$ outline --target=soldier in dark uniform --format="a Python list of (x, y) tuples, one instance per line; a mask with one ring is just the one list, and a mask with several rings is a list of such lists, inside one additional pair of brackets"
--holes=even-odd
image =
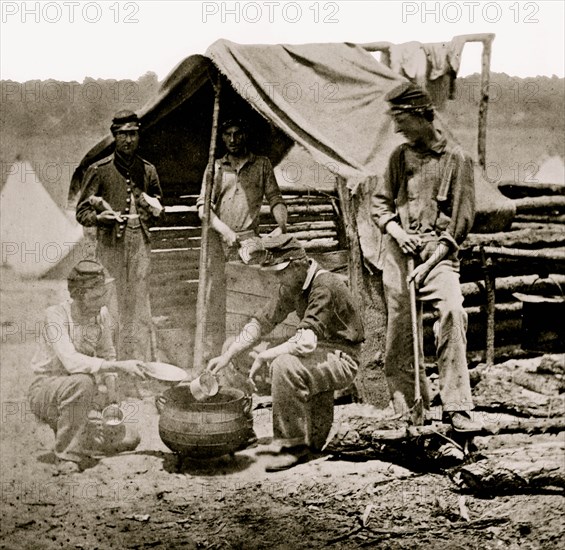
[[(250, 382), (263, 366), (268, 366), (272, 378), (273, 418), (273, 445), (270, 451), (275, 455), (265, 465), (266, 471), (278, 471), (290, 468), (307, 459), (310, 451), (321, 449), (329, 432), (333, 418), (333, 391), (347, 388), (352, 382), (358, 369), (358, 357), (364, 337), (363, 324), (350, 291), (338, 276), (321, 268), (316, 261), (308, 257), (299, 242), (288, 234), (262, 239), (265, 255), (261, 268), (273, 272), (280, 286), (278, 294), (257, 311), (236, 338), (227, 342), (222, 355), (210, 360), (207, 368), (216, 375), (225, 370), (248, 369)], [(257, 344), (294, 310), (300, 320), (295, 334), (287, 341), (250, 356), (249, 352)]]
[(97, 257), (115, 280), (118, 308), (118, 325), (117, 348), (118, 359), (152, 360), (154, 353), (152, 349), (152, 326), (148, 282), (150, 262), (150, 230), (163, 210), (158, 202), (162, 193), (155, 167), (137, 155), (140, 123), (137, 115), (131, 111), (125, 110), (117, 113), (113, 119), (111, 130), (115, 139), (115, 153), (92, 165), (85, 174), (82, 193), (78, 202), (76, 220), (86, 227), (97, 226)]

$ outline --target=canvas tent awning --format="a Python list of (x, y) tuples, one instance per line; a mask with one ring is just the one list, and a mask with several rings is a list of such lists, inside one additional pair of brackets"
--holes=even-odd
[(259, 112), (292, 139), (310, 152), (314, 159), (346, 179), (381, 174), (391, 151), (399, 140), (394, 137), (384, 95), (404, 79), (379, 62), (362, 47), (350, 44), (274, 45), (241, 45), (220, 39), (211, 46), (206, 54), (229, 80), (232, 86)]

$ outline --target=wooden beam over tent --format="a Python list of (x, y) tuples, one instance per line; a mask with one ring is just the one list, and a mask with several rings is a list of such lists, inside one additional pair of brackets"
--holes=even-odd
[[(481, 74), (481, 95), (479, 103), (478, 137), (477, 144), (478, 161), (480, 166), (484, 169), (486, 165), (486, 137), (487, 119), (490, 79), (490, 64), (492, 44), (496, 34), (490, 33), (481, 33), (477, 34), (456, 35), (451, 41), (457, 40), (463, 43), (481, 42), (483, 44)], [(381, 41), (369, 43), (360, 44), (361, 47), (370, 52), (388, 52), (394, 44), (390, 42)]]

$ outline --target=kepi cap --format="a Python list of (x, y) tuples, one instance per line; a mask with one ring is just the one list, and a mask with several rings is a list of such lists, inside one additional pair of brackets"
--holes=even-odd
[(431, 98), (427, 92), (420, 87), (410, 82), (404, 82), (391, 90), (386, 94), (385, 99), (390, 105), (390, 112), (393, 114), (403, 112), (422, 112), (431, 109), (433, 105)]
[(97, 261), (88, 259), (79, 261), (71, 270), (67, 278), (69, 293), (76, 289), (89, 289), (106, 283), (112, 281), (106, 279), (104, 267)]
[(246, 121), (240, 118), (233, 117), (227, 119), (221, 124), (220, 129), (222, 133), (229, 128), (233, 126), (239, 127), (245, 134), (248, 130), (248, 125)]
[(265, 237), (261, 239), (265, 254), (263, 261), (261, 263), (261, 268), (267, 270), (278, 271), (287, 267), (291, 261), (307, 258), (306, 252), (297, 239), (287, 234), (283, 234), (272, 237)]
[(115, 114), (113, 120), (112, 119), (111, 131), (114, 135), (118, 132), (129, 131), (138, 131), (140, 127), (140, 123), (138, 115), (134, 112), (130, 110), (121, 110)]

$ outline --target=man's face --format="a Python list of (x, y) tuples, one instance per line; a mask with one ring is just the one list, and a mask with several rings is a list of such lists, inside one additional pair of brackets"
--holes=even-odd
[(287, 267), (279, 271), (275, 271), (275, 276), (278, 284), (280, 284), (290, 288), (295, 288), (301, 286), (304, 282), (304, 277), (300, 270), (295, 262), (291, 262)]
[(116, 151), (123, 156), (128, 157), (132, 156), (136, 151), (138, 147), (139, 143), (139, 132), (136, 130), (130, 130), (126, 131), (118, 131), (115, 135)]
[(225, 129), (222, 134), (223, 141), (228, 153), (236, 155), (240, 154), (245, 152), (246, 144), (246, 136), (244, 131), (238, 126), (230, 126)]
[(85, 289), (79, 299), (80, 310), (85, 314), (94, 315), (99, 313), (101, 308), (107, 304), (108, 286), (104, 284), (99, 284), (92, 288)]
[(422, 137), (422, 133), (423, 128), (422, 124), (424, 120), (421, 116), (403, 112), (404, 113), (396, 113), (392, 115), (394, 121), (396, 133), (400, 133), (411, 143), (418, 141), (418, 139)]

